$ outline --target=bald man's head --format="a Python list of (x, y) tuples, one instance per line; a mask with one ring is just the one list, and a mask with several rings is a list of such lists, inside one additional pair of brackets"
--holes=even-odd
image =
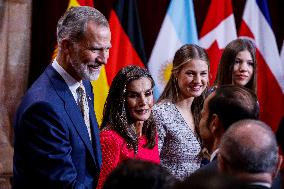
[(276, 170), (278, 162), (278, 149), (276, 139), (274, 134), (270, 127), (269, 127), (264, 123), (260, 121), (254, 120), (241, 120), (231, 125), (227, 131), (226, 131), (221, 140), (219, 153), (225, 161), (228, 166), (234, 171), (252, 173), (272, 173)]

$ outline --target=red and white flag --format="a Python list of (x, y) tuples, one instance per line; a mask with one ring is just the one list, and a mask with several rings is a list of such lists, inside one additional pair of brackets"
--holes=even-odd
[(257, 51), (257, 71), (258, 81), (257, 85), (258, 97), (260, 105), (260, 119), (270, 125), (275, 132), (279, 124), (281, 119), (284, 115), (284, 77), (283, 68), (281, 64), (280, 56), (273, 31), (271, 27), (271, 22), (270, 18), (269, 11), (266, 0), (250, 0), (245, 2), (246, 3), (240, 28), (239, 32), (239, 36), (243, 36), (248, 37), (254, 40), (256, 45)]
[(214, 81), (216, 76), (218, 66), (221, 56), (223, 50), (228, 43), (237, 38), (236, 26), (235, 23), (232, 6), (231, 0), (212, 0), (204, 23), (199, 36), (200, 36), (199, 42), (200, 46), (206, 49), (208, 53), (210, 60), (210, 71), (211, 77), (210, 81), (211, 85)]
[(284, 39), (283, 41), (280, 55), (280, 61), (282, 68), (283, 74), (284, 72)]

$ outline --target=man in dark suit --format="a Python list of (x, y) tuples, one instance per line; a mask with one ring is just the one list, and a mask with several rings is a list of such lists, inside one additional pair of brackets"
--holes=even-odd
[(231, 124), (239, 120), (244, 119), (258, 119), (259, 115), (259, 107), (256, 95), (252, 92), (246, 88), (238, 86), (232, 85), (225, 85), (219, 87), (206, 98), (201, 113), (201, 119), (199, 125), (199, 131), (204, 147), (206, 147), (210, 155), (210, 163), (200, 168), (198, 171), (204, 170), (208, 170), (217, 171), (217, 163), (216, 159), (221, 138), (224, 133)]
[(57, 27), (58, 55), (51, 65), (50, 64), (41, 75), (34, 83), (23, 98), (16, 115), (14, 125), (15, 138), (14, 145), (14, 167), (13, 188), (96, 188), (97, 180), (101, 167), (101, 154), (98, 125), (95, 116), (93, 105), (94, 102), (92, 88), (90, 81), (98, 78), (100, 71), (102, 65), (106, 64), (109, 54), (111, 36), (108, 21), (98, 10), (90, 7), (73, 7), (67, 11), (59, 21)]
[(247, 184), (247, 188), (270, 188), (274, 178), (279, 170), (283, 158), (278, 153), (278, 148), (275, 136), (271, 128), (261, 121), (253, 120), (242, 120), (235, 123), (226, 131), (221, 140), (218, 155), (218, 166), (220, 171), (234, 176)]

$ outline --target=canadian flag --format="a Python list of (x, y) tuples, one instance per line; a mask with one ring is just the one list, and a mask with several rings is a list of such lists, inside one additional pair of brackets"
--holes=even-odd
[(257, 88), (257, 95), (259, 100), (260, 106), (260, 119), (270, 125), (275, 132), (284, 114), (284, 79), (283, 68), (281, 64), (280, 54), (278, 50), (275, 37), (273, 32), (271, 28), (271, 22), (270, 18), (269, 11), (266, 0), (250, 0), (245, 2), (246, 3), (240, 28), (239, 32), (239, 36), (243, 36), (248, 37), (254, 40), (256, 45), (257, 51), (257, 74), (258, 79)]
[(211, 77), (210, 81), (211, 85), (214, 82), (216, 75), (219, 61), (223, 50), (228, 43), (237, 38), (236, 26), (235, 23), (232, 6), (231, 0), (212, 0), (204, 23), (200, 33), (199, 45), (207, 50), (210, 60), (210, 73)]

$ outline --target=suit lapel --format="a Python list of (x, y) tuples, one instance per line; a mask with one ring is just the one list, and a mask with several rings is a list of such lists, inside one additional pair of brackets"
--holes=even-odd
[(96, 162), (96, 160), (91, 142), (89, 138), (88, 132), (84, 121), (82, 116), (77, 116), (82, 114), (81, 113), (78, 106), (75, 101), (73, 96), (67, 85), (61, 76), (54, 69), (50, 64), (47, 69), (47, 73), (57, 93), (61, 98), (64, 101), (65, 109), (69, 117), (82, 140), (91, 154), (91, 157), (92, 155), (94, 161)]

